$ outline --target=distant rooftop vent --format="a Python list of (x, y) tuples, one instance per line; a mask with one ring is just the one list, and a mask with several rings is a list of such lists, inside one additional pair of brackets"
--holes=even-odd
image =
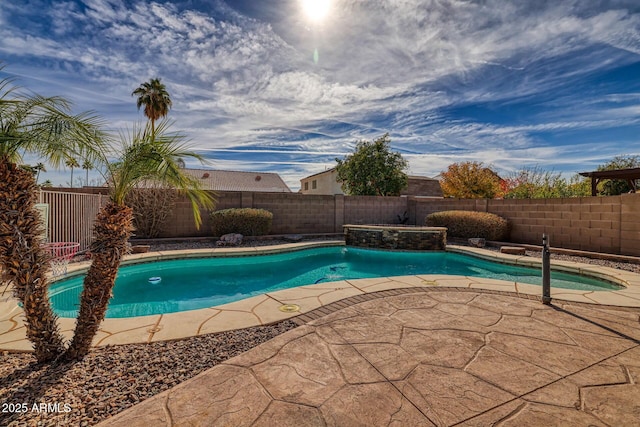
[(205, 179), (210, 177), (210, 174), (205, 172), (202, 176), (202, 179)]

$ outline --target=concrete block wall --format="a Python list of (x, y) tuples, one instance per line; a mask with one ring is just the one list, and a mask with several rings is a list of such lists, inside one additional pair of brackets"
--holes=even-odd
[(255, 192), (253, 196), (253, 208), (265, 209), (273, 213), (272, 234), (307, 233), (320, 233), (333, 232), (335, 219), (335, 201), (333, 195), (306, 195), (298, 193), (261, 193)]
[[(329, 195), (305, 195), (297, 193), (256, 193), (222, 192), (217, 195), (217, 209), (250, 207), (266, 209), (274, 213), (272, 234), (342, 233), (342, 224), (396, 224), (405, 211), (409, 214), (409, 224), (422, 226), (427, 215), (433, 212), (445, 210), (469, 210), (495, 213), (508, 219), (512, 225), (511, 242), (518, 243), (541, 244), (543, 232), (548, 234), (554, 247), (640, 256), (640, 194), (628, 194), (619, 196), (554, 199), (483, 200), (456, 199), (434, 199), (414, 197), (384, 197)], [(203, 224), (200, 230), (195, 229), (190, 204), (185, 200), (179, 200), (168, 228), (162, 237), (211, 236), (208, 212), (202, 212)]]
[(595, 197), (552, 199), (508, 200), (489, 200), (488, 211), (507, 218), (512, 224), (511, 240), (515, 242), (540, 244), (542, 240), (542, 234), (549, 234), (551, 246), (591, 251), (614, 252), (619, 251), (620, 207), (620, 197)]
[(414, 199), (417, 223), (421, 223), (421, 219), (430, 213), (443, 210), (463, 210), (484, 211), (496, 214), (508, 219), (512, 227), (510, 240), (515, 243), (541, 244), (543, 234), (549, 234), (551, 246), (565, 248), (636, 256), (640, 256), (640, 194), (626, 194), (619, 196), (545, 199), (479, 200), (444, 199), (440, 201), (425, 199)]
[(398, 216), (403, 217), (404, 211), (408, 212), (407, 201), (407, 197), (387, 197), (365, 196), (344, 196), (344, 224), (398, 224)]
[[(205, 209), (200, 209), (202, 224), (199, 229), (196, 228), (191, 204), (186, 197), (179, 197), (177, 201), (172, 215), (165, 228), (165, 230), (160, 237), (207, 237), (212, 235), (209, 215), (209, 211)], [(218, 210), (241, 207), (241, 192), (224, 192), (215, 195), (217, 201), (214, 209)]]
[(621, 196), (620, 219), (620, 249), (621, 253), (640, 256), (640, 193), (626, 194)]

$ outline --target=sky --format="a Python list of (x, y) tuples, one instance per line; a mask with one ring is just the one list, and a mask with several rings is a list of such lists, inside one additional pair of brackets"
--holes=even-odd
[[(193, 149), (209, 159), (206, 168), (279, 173), (294, 192), (300, 188), (300, 178), (334, 167), (336, 160), (352, 152), (358, 139), (373, 140), (389, 132), (392, 147), (409, 161), (409, 175), (436, 176), (454, 162), (481, 161), (504, 176), (529, 166), (569, 175), (593, 169), (619, 155), (640, 155), (640, 2), (636, 0), (475, 0), (234, 0), (135, 1), (113, 0), (58, 1), (46, 0), (0, 0), (0, 60), (5, 66), (0, 77), (14, 76), (22, 87), (45, 96), (61, 95), (74, 102), (73, 112), (93, 111), (103, 118), (114, 135), (146, 119), (130, 93), (143, 82), (159, 76), (172, 98), (171, 129), (186, 134)], [(70, 172), (49, 170), (39, 180), (50, 179), (56, 185), (69, 183)], [(75, 177), (85, 177), (84, 171), (75, 170)], [(99, 177), (91, 170), (90, 182)]]

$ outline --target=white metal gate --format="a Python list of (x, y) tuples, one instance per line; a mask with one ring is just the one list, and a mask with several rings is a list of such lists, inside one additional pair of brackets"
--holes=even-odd
[(93, 226), (97, 213), (107, 197), (99, 194), (76, 193), (41, 190), (39, 199), (40, 203), (47, 206), (40, 209), (43, 213), (48, 210), (46, 237), (47, 242), (75, 242), (80, 243), (79, 251), (87, 250), (93, 239)]

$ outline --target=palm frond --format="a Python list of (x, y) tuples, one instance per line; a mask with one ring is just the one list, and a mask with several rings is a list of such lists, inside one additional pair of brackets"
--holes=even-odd
[(122, 205), (128, 193), (138, 185), (148, 181), (153, 181), (182, 192), (191, 202), (196, 225), (200, 225), (202, 221), (200, 215), (199, 207), (213, 208), (214, 199), (211, 193), (202, 189), (199, 182), (193, 178), (185, 174), (181, 166), (181, 159), (190, 158), (204, 162), (204, 158), (190, 149), (185, 142), (185, 137), (181, 134), (168, 132), (169, 123), (165, 120), (160, 123), (154, 133), (150, 129), (149, 123), (144, 127), (137, 126), (131, 131), (122, 134), (122, 150), (116, 162), (109, 163), (109, 180), (113, 187), (111, 196), (114, 203)]
[(4, 79), (0, 81), (0, 155), (14, 162), (19, 162), (22, 153), (36, 153), (54, 167), (60, 167), (66, 158), (71, 156), (98, 162), (104, 161), (108, 137), (102, 130), (104, 123), (95, 113), (89, 112), (76, 115), (71, 114), (71, 102), (61, 97), (45, 97), (35, 94), (28, 95), (16, 93), (11, 81)]

